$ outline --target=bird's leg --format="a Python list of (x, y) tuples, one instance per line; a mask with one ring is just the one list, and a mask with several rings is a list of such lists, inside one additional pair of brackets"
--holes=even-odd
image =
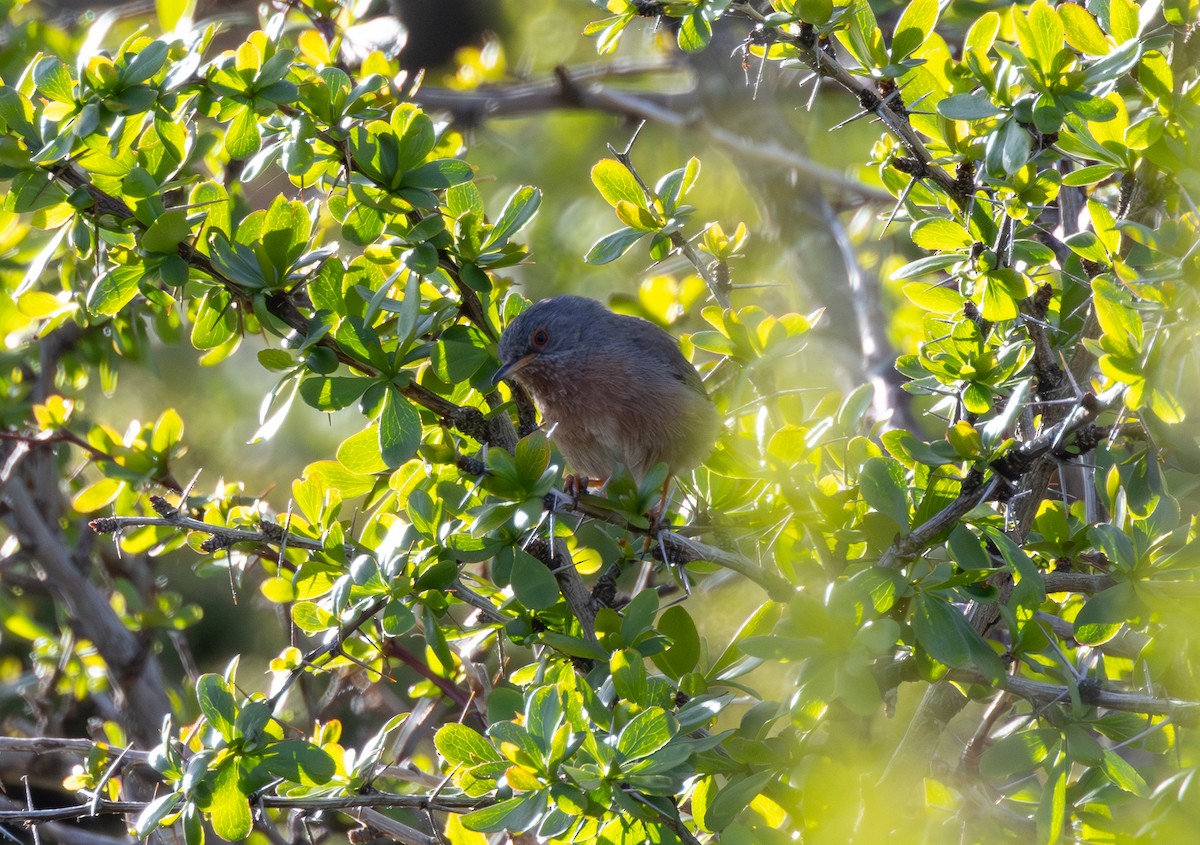
[(574, 505), (578, 506), (580, 497), (588, 492), (589, 478), (583, 475), (576, 475), (572, 474), (564, 477), (564, 492), (568, 494), (572, 499)]
[(650, 521), (649, 532), (644, 544), (643, 554), (649, 551), (654, 537), (659, 536), (664, 526), (665, 509), (672, 491), (672, 477), (668, 475), (664, 482), (660, 499), (657, 506), (648, 514)]

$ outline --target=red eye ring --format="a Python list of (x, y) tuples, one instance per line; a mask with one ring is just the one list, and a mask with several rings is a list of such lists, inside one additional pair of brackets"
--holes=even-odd
[(530, 337), (530, 345), (535, 349), (539, 350), (544, 348), (549, 342), (549, 333), (545, 327), (539, 327), (533, 331)]

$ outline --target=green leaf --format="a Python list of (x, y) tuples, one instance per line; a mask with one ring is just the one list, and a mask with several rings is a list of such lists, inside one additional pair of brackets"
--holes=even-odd
[(518, 232), (532, 219), (540, 205), (542, 193), (537, 189), (530, 187), (521, 187), (510, 197), (484, 244), (485, 249), (493, 244), (502, 243)]
[(374, 243), (381, 235), (385, 226), (385, 219), (378, 210), (364, 204), (359, 204), (351, 208), (342, 222), (342, 231), (347, 240), (359, 246), (364, 246)]
[(1035, 813), (1036, 833), (1036, 845), (1055, 845), (1061, 841), (1066, 813), (1066, 794), (1068, 763), (1065, 759), (1053, 765), (1046, 782), (1042, 787), (1041, 799)]
[(1057, 7), (1057, 12), (1062, 21), (1066, 40), (1071, 47), (1082, 53), (1098, 56), (1105, 55), (1111, 50), (1111, 46), (1093, 16), (1084, 6), (1071, 3), (1066, 3)]
[(111, 504), (125, 487), (125, 482), (114, 478), (102, 478), (77, 493), (72, 501), (73, 508), (80, 513), (92, 513)]
[[(1118, 171), (1114, 166), (1105, 164), (1098, 164), (1080, 168), (1069, 173), (1063, 177), (1062, 185), (1070, 187), (1078, 187), (1096, 184), (1109, 178)], [(1080, 8), (1071, 4), (1070, 8)]]
[(800, 20), (813, 24), (823, 24), (828, 22), (833, 12), (833, 0), (799, 0), (795, 4), (795, 8)]
[(632, 247), (636, 242), (644, 237), (647, 233), (631, 228), (623, 228), (598, 240), (589, 250), (584, 259), (586, 263), (597, 265), (609, 263), (620, 257)]
[(692, 156), (685, 166), (672, 171), (661, 178), (655, 186), (655, 192), (669, 210), (676, 207), (681, 199), (686, 196), (694, 185), (699, 175), (701, 167), (700, 159)]
[(188, 200), (188, 205), (205, 213), (197, 238), (198, 245), (206, 243), (208, 230), (220, 231), (228, 237), (232, 230), (231, 223), (231, 204), (228, 193), (224, 187), (218, 183), (210, 181), (204, 181), (192, 188)]
[(1021, 612), (1017, 617), (1023, 622), (1031, 618), (1045, 600), (1046, 596), (1044, 584), (1041, 572), (1025, 551), (1003, 532), (992, 528), (986, 528), (986, 535), (999, 549), (1013, 577), (1014, 587), (1008, 605)]
[(676, 719), (660, 707), (652, 707), (644, 710), (627, 723), (618, 736), (616, 749), (625, 762), (629, 762), (650, 756), (667, 744), (680, 729)]
[(541, 790), (521, 795), (469, 813), (461, 818), (462, 823), (467, 829), (483, 833), (493, 833), (503, 831), (511, 833), (521, 833), (532, 827), (546, 807), (546, 796)]
[(891, 280), (900, 281), (923, 275), (950, 267), (964, 260), (962, 255), (954, 253), (932, 255), (910, 262), (904, 265), (892, 273)]
[(1146, 782), (1137, 770), (1131, 764), (1112, 749), (1107, 748), (1103, 750), (1103, 760), (1101, 768), (1109, 779), (1122, 790), (1141, 797), (1149, 795), (1150, 791)]
[(736, 817), (744, 811), (779, 775), (775, 772), (768, 769), (747, 775), (731, 775), (725, 784), (709, 802), (703, 820), (705, 829), (719, 831), (730, 825)]
[(474, 175), (473, 169), (467, 162), (456, 159), (441, 159), (425, 163), (405, 173), (401, 186), (435, 190), (448, 188), (454, 185), (470, 181)]
[(901, 531), (908, 531), (909, 519), (905, 471), (902, 465), (893, 459), (882, 457), (874, 457), (867, 460), (861, 471), (859, 480), (861, 496), (875, 510), (890, 518)]
[(92, 313), (110, 316), (116, 314), (138, 294), (138, 283), (144, 273), (144, 268), (138, 265), (127, 265), (123, 264), (108, 268), (89, 288), (87, 296), (87, 307)]
[(248, 107), (244, 107), (238, 111), (226, 130), (225, 143), (226, 152), (234, 160), (246, 159), (261, 149), (261, 138), (257, 118), (253, 110)]
[(38, 89), (49, 99), (58, 102), (71, 104), (75, 102), (74, 91), (74, 80), (68, 68), (57, 58), (53, 56), (45, 56), (36, 63), (33, 72), (33, 80)]
[(253, 820), (248, 800), (239, 787), (238, 763), (236, 758), (229, 760), (217, 770), (213, 781), (210, 808), (213, 830), (219, 836), (231, 842), (239, 842), (248, 837), (253, 825)]
[(391, 117), (391, 128), (399, 137), (399, 146), (396, 152), (395, 173), (403, 173), (415, 167), (433, 151), (436, 144), (436, 133), (431, 118), (413, 104), (404, 103), (396, 108)]
[(702, 11), (698, 10), (683, 17), (680, 22), (680, 27), (677, 40), (680, 48), (686, 52), (693, 53), (703, 51), (712, 40), (712, 27)]
[(120, 71), (120, 77), (123, 85), (130, 86), (145, 82), (158, 73), (167, 59), (169, 48), (167, 43), (157, 40), (151, 42), (138, 52), (128, 64)]
[(890, 58), (893, 64), (898, 64), (908, 57), (925, 43), (933, 29), (939, 13), (939, 6), (937, 0), (912, 0), (897, 22), (892, 41)]
[(1085, 73), (1085, 85), (1093, 86), (1116, 79), (1131, 69), (1137, 62), (1142, 52), (1142, 42), (1137, 39), (1130, 39), (1088, 67)]
[(311, 231), (311, 222), (308, 209), (300, 202), (295, 200), (289, 201), (280, 196), (273, 201), (262, 219), (262, 227), (255, 240), (260, 245), (276, 272), (276, 283), (281, 282), (286, 274), (303, 253), (307, 246)]
[(476, 765), (481, 763), (501, 761), (503, 758), (490, 742), (475, 730), (461, 723), (448, 723), (439, 728), (434, 738), (435, 747), (443, 757), (451, 766)]
[(648, 698), (648, 675), (644, 660), (639, 652), (629, 647), (613, 652), (608, 663), (615, 690), (622, 699), (633, 702), (646, 702)]
[(630, 227), (645, 232), (657, 231), (663, 227), (655, 216), (641, 205), (622, 200), (616, 204), (615, 210), (618, 220)]
[(1173, 426), (1186, 420), (1186, 411), (1175, 394), (1164, 389), (1155, 387), (1150, 390), (1149, 405), (1154, 414), (1163, 422)]
[(993, 270), (985, 276), (979, 289), (980, 311), (983, 317), (989, 321), (996, 322), (1016, 319), (1018, 315), (1018, 302), (1032, 293), (1032, 286), (1023, 274), (1010, 268), (1003, 267)]
[(973, 663), (978, 669), (990, 678), (999, 678), (1004, 674), (1005, 668), (999, 657), (971, 626), (962, 613), (938, 595), (920, 591), (917, 595), (912, 618), (913, 631), (922, 647), (935, 659), (944, 664), (954, 667), (965, 667)]
[(350, 472), (338, 462), (326, 460), (312, 463), (305, 468), (303, 480), (310, 479), (326, 488), (339, 491), (344, 499), (368, 493), (375, 485), (375, 479), (371, 476), (366, 476)]
[(321, 786), (327, 784), (333, 777), (336, 772), (336, 764), (326, 751), (310, 742), (298, 739), (275, 742), (259, 755), (265, 769), (273, 776), (283, 778), (290, 782), (307, 786)]
[(196, 690), (199, 707), (211, 727), (217, 730), (226, 741), (231, 741), (235, 734), (234, 726), (237, 718), (237, 705), (230, 687), (222, 676), (208, 672), (199, 678), (196, 685)]
[(1025, 730), (1002, 738), (984, 751), (979, 760), (979, 771), (986, 777), (996, 779), (1008, 779), (1016, 775), (1029, 773), (1043, 761), (1058, 744), (1059, 734), (1057, 730)]
[(958, 314), (962, 312), (967, 298), (953, 288), (937, 284), (911, 283), (903, 287), (903, 293), (910, 301), (927, 311), (939, 314)]
[(955, 94), (938, 101), (937, 109), (940, 114), (949, 119), (970, 121), (984, 119), (1002, 114), (1003, 110), (995, 106), (986, 93), (979, 93)]
[(1017, 32), (1022, 49), (1034, 65), (1047, 72), (1053, 67), (1056, 56), (1063, 46), (1064, 36), (1063, 23), (1053, 8), (1043, 0), (1038, 0), (1030, 9), (1028, 15), (1028, 30), (1021, 26), (1018, 18)]
[(291, 611), (292, 621), (307, 634), (311, 635), (320, 633), (335, 627), (337, 623), (337, 618), (327, 610), (314, 602), (306, 601), (300, 601), (293, 605)]
[(1121, 43), (1137, 39), (1140, 33), (1139, 6), (1132, 0), (1109, 0), (1109, 29), (1116, 42)]
[(231, 306), (231, 296), (222, 288), (210, 288), (205, 294), (198, 307), (196, 319), (192, 327), (191, 342), (195, 349), (212, 349), (220, 346), (235, 336), (239, 327), (237, 313)]
[(985, 454), (980, 433), (967, 420), (959, 420), (948, 428), (945, 437), (955, 451), (962, 459), (973, 460)]
[(367, 377), (312, 377), (304, 380), (300, 386), (300, 393), (305, 402), (318, 410), (327, 411), (340, 410), (358, 399), (373, 382)]
[(190, 21), (195, 10), (196, 0), (156, 0), (155, 6), (160, 29), (165, 33), (172, 33), (183, 20)]
[(619, 202), (624, 201), (645, 208), (647, 201), (644, 193), (629, 170), (619, 162), (611, 159), (604, 159), (595, 164), (591, 171), (592, 182), (606, 201), (615, 208)]
[(1060, 102), (1064, 102), (1071, 111), (1088, 121), (1094, 123), (1114, 120), (1120, 113), (1119, 106), (1105, 97), (1091, 96), (1071, 92), (1060, 97)]
[(909, 231), (914, 244), (926, 249), (938, 251), (969, 248), (975, 240), (958, 222), (946, 218), (932, 217), (915, 222)]
[(345, 439), (339, 446), (336, 453), (337, 460), (350, 471), (357, 474), (366, 475), (384, 471), (388, 468), (381, 455), (377, 426), (371, 425)]
[(841, 19), (849, 21), (849, 28), (844, 32), (838, 29), (837, 36), (864, 68), (883, 68), (889, 63), (889, 57), (883, 45), (882, 35), (870, 3), (866, 0), (854, 0), (848, 6), (849, 14)]
[(150, 446), (153, 451), (160, 454), (164, 454), (181, 441), (184, 428), (184, 423), (178, 412), (171, 408), (167, 408), (160, 415), (153, 428)]
[(556, 579), (545, 564), (521, 549), (515, 549), (510, 580), (515, 596), (525, 607), (535, 610), (547, 609), (557, 602), (560, 592)]
[(292, 369), (296, 363), (291, 354), (285, 350), (279, 349), (267, 348), (259, 351), (256, 355), (259, 362), (265, 369), (276, 372), (284, 371)]
[(422, 429), (419, 415), (408, 400), (396, 390), (390, 389), (386, 393), (379, 421), (378, 436), (381, 455), (388, 468), (396, 468), (413, 457), (421, 443)]
[(650, 630), (659, 607), (658, 594), (653, 590), (642, 590), (636, 594), (628, 604), (624, 607), (620, 627), (620, 636), (625, 645), (633, 645), (642, 635)]
[(699, 662), (701, 651), (701, 641), (694, 621), (686, 609), (680, 605), (675, 605), (663, 611), (656, 624), (657, 630), (670, 639), (672, 643), (665, 650), (651, 656), (652, 661), (668, 677), (677, 680), (695, 669)]
[(1106, 350), (1122, 358), (1135, 359), (1139, 357), (1143, 348), (1144, 329), (1141, 317), (1132, 307), (1132, 299), (1114, 284), (1100, 275), (1092, 280), (1093, 302), (1097, 319), (1103, 331), (1103, 342)]
[(182, 792), (167, 792), (154, 799), (139, 815), (134, 825), (135, 834), (140, 837), (144, 837), (156, 829), (167, 816), (177, 811), (178, 807), (185, 800)]
[(384, 633), (388, 636), (393, 637), (403, 636), (416, 626), (416, 615), (410, 607), (402, 601), (394, 599), (386, 604), (381, 617), (381, 622)]
[(1136, 595), (1131, 584), (1125, 581), (1108, 588), (1088, 598), (1074, 620), (1075, 639), (1083, 645), (1097, 646), (1109, 641), (1116, 635), (1127, 620), (1136, 613), (1137, 607)]
[(1159, 103), (1166, 103), (1170, 101), (1174, 90), (1174, 74), (1169, 60), (1160, 51), (1150, 51), (1145, 54), (1138, 69), (1138, 80), (1147, 94)]
[(1069, 248), (1082, 258), (1107, 266), (1112, 261), (1097, 235), (1089, 231), (1074, 233), (1066, 237), (1064, 241)]
[(158, 217), (149, 227), (141, 239), (141, 247), (149, 252), (174, 253), (179, 245), (190, 233), (190, 227), (186, 218), (186, 212), (182, 209), (171, 209)]

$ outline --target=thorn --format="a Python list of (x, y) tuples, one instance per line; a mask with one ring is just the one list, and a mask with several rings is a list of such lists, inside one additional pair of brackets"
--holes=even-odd
[(879, 238), (882, 238), (900, 210), (911, 191), (918, 181), (917, 177), (913, 177), (904, 189), (892, 211), (889, 215), (881, 232)]
[(812, 112), (811, 111), (817, 95), (818, 95), (822, 79), (822, 74), (813, 73), (809, 78), (811, 80), (815, 80), (813, 86), (813, 90), (806, 105), (806, 111)]
[(844, 127), (862, 118), (872, 116), (875, 112), (868, 110), (864, 110), (841, 122), (827, 130), (831, 132)]
[(932, 92), (928, 92), (922, 95), (913, 102), (909, 107), (909, 113), (915, 113), (910, 110), (914, 107), (919, 105), (930, 96), (931, 96)]

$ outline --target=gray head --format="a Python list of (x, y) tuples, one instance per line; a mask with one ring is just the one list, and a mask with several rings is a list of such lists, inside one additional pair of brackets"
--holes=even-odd
[(504, 331), (499, 344), (501, 367), (493, 378), (493, 385), (510, 376), (522, 381), (535, 382), (561, 374), (566, 377), (573, 362), (610, 334), (604, 328), (617, 318), (599, 302), (585, 297), (562, 295), (538, 302), (521, 313)]

